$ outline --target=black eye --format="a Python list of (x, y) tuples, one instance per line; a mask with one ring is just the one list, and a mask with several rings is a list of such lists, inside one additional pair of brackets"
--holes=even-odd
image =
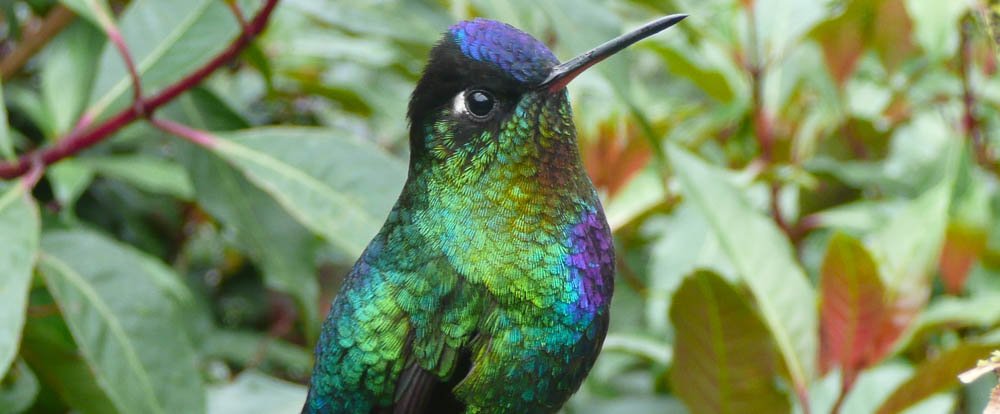
[(496, 105), (496, 100), (492, 94), (484, 90), (471, 90), (465, 94), (465, 103), (468, 110), (474, 117), (482, 119), (490, 115)]

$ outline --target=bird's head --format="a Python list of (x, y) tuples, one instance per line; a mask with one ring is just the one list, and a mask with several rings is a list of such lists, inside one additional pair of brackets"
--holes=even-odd
[(575, 130), (564, 86), (586, 69), (634, 43), (682, 20), (687, 15), (673, 15), (659, 19), (561, 64), (544, 44), (531, 36), (505, 23), (483, 19), (460, 22), (449, 29), (431, 51), (429, 60), (410, 100), (408, 114), (410, 120), (411, 170), (429, 168), (443, 171), (450, 176), (465, 175), (470, 171), (481, 171), (490, 165), (518, 162), (550, 145), (575, 146)]

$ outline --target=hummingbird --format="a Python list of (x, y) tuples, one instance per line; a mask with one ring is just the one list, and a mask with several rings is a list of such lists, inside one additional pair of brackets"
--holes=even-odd
[(543, 43), (504, 22), (482, 19), (459, 22), (448, 29), (434, 47), (408, 104), (410, 157), (406, 182), (386, 221), (346, 277), (324, 323), (315, 351), (315, 365), (303, 413), (555, 413), (579, 387), (596, 360), (607, 331), (616, 264), (612, 237), (599, 197), (581, 162), (566, 85), (586, 69), (638, 41), (680, 22), (686, 15), (664, 16), (561, 64)]

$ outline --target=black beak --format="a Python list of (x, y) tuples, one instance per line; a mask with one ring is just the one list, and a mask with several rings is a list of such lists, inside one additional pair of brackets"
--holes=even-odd
[(538, 89), (546, 89), (552, 92), (558, 91), (565, 87), (570, 81), (590, 67), (633, 44), (674, 25), (688, 16), (687, 14), (673, 14), (650, 22), (635, 30), (620, 36), (553, 68), (547, 78), (538, 85)]

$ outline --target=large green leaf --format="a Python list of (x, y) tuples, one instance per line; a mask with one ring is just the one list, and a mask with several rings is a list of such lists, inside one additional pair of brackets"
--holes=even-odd
[(96, 73), (99, 52), (105, 38), (99, 29), (83, 20), (78, 20), (61, 33), (47, 46), (41, 73), (41, 82), (42, 98), (54, 124), (50, 129), (56, 134), (52, 138), (66, 134), (72, 128), (88, 101)]
[(247, 371), (242, 373), (230, 384), (212, 387), (209, 392), (208, 407), (208, 414), (293, 414), (299, 412), (306, 397), (306, 388), (300, 385), (289, 383), (256, 371)]
[(736, 288), (714, 273), (697, 272), (688, 277), (677, 291), (669, 313), (676, 332), (673, 366), (670, 375), (671, 384), (676, 393), (694, 413), (775, 413), (790, 412), (789, 400), (772, 379), (778, 375), (778, 360), (767, 328), (750, 305), (742, 298)]
[(120, 413), (203, 413), (205, 393), (196, 364), (195, 352), (183, 331), (183, 325), (178, 317), (178, 304), (188, 300), (186, 290), (169, 268), (140, 252), (91, 231), (75, 230), (48, 233), (43, 236), (40, 269), (49, 289), (53, 294), (84, 357), (111, 401)]
[(402, 162), (378, 150), (373, 146), (344, 136), (343, 132), (327, 129), (295, 128), (260, 128), (224, 135), (228, 139), (219, 139), (211, 149), (238, 169), (252, 182), (275, 198), (293, 217), (352, 257), (358, 256), (380, 227), (399, 191), (405, 178), (405, 168)]
[(88, 167), (97, 174), (123, 181), (148, 192), (168, 195), (184, 200), (192, 200), (194, 191), (192, 184), (187, 172), (181, 165), (168, 160), (141, 155), (117, 155), (111, 156), (78, 158), (76, 161), (82, 165)]
[[(62, 316), (56, 311), (33, 316), (30, 322), (25, 326), (23, 344), (21, 355), (47, 390), (53, 391), (65, 405), (84, 414), (109, 414), (118, 412), (108, 398), (107, 393), (102, 390), (95, 372), (88, 366), (74, 340)], [(43, 309), (51, 309), (56, 307), (52, 297), (40, 289), (32, 292), (31, 305)]]
[[(238, 32), (238, 24), (223, 1), (212, 0), (138, 0), (130, 3), (118, 22), (119, 29), (130, 51), (141, 78), (144, 93), (148, 95), (179, 79), (204, 63), (224, 49)], [(120, 55), (116, 48), (107, 44), (101, 57), (100, 66), (87, 113), (96, 117), (126, 106), (131, 102), (131, 80)]]
[(722, 172), (706, 164), (684, 150), (671, 146), (668, 152), (686, 201), (692, 203), (706, 219), (735, 268), (754, 295), (763, 318), (774, 338), (792, 381), (802, 393), (814, 374), (818, 340), (816, 297), (802, 269), (796, 261), (789, 242), (769, 218), (754, 208)]
[(17, 181), (10, 185), (0, 184), (0, 247), (0, 286), (0, 379), (6, 373), (17, 353), (25, 320), (27, 297), (39, 243), (40, 221), (36, 204), (26, 188), (23, 181)]
[[(315, 236), (293, 218), (269, 195), (255, 186), (230, 165), (202, 148), (186, 144), (179, 152), (194, 189), (194, 197), (201, 207), (218, 220), (232, 236), (232, 243), (259, 267), (269, 287), (288, 294), (294, 298), (302, 317), (307, 339), (312, 343), (318, 335), (320, 320), (317, 310), (319, 288), (316, 277), (315, 252), (317, 243)], [(164, 109), (164, 114), (198, 128), (214, 130), (229, 130), (246, 128), (249, 124), (207, 89), (197, 88)]]

